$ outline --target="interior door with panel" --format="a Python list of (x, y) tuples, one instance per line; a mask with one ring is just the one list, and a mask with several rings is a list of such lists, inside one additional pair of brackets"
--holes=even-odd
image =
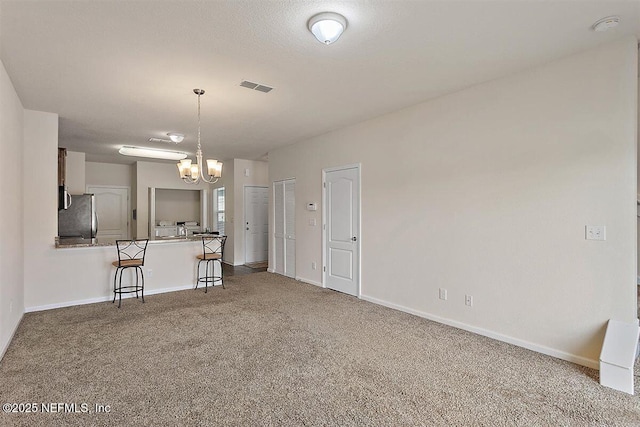
[(268, 260), (268, 187), (245, 187), (245, 263), (260, 262)]
[(97, 237), (103, 239), (108, 239), (112, 240), (129, 238), (129, 221), (128, 217), (129, 207), (129, 188), (125, 187), (90, 186), (87, 186), (87, 192), (95, 195), (95, 209), (98, 220), (98, 226)]
[(360, 244), (359, 240), (360, 218), (360, 176), (359, 167), (348, 167), (350, 168), (325, 170), (324, 192), (325, 191), (324, 215), (326, 222), (324, 227), (325, 239), (325, 287), (356, 296), (359, 295), (360, 285), (359, 280)]

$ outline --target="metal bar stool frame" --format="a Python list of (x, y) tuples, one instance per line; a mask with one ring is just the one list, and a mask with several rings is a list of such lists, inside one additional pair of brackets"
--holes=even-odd
[[(203, 250), (202, 254), (197, 255), (198, 262), (197, 267), (197, 276), (196, 285), (194, 289), (198, 288), (199, 283), (204, 282), (205, 284), (205, 293), (207, 293), (209, 283), (211, 283), (214, 287), (216, 282), (220, 282), (223, 289), (225, 289), (223, 279), (223, 269), (222, 265), (224, 248), (226, 242), (227, 236), (203, 236), (202, 239)], [(216, 277), (214, 268), (216, 260), (220, 265), (220, 275)], [(200, 277), (200, 264), (205, 261), (205, 275)], [(211, 266), (211, 272), (208, 271)]]
[[(116, 296), (119, 296), (119, 301), (118, 308), (121, 308), (122, 293), (135, 293), (137, 299), (140, 293), (144, 304), (144, 278), (143, 269), (147, 246), (149, 239), (137, 239), (133, 240), (116, 240), (116, 246), (118, 254), (118, 261), (115, 261), (111, 264), (117, 268), (114, 277), (113, 291), (114, 295), (112, 303), (115, 303)], [(129, 268), (135, 268), (135, 285), (122, 286), (122, 273)]]

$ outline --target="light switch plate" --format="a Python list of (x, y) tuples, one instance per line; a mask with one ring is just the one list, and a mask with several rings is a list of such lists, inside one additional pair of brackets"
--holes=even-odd
[(598, 240), (602, 241), (606, 240), (606, 226), (591, 226), (587, 225), (585, 228), (585, 236), (586, 240)]

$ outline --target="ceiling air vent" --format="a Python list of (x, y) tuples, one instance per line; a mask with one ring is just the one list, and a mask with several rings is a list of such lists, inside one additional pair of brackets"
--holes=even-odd
[(240, 84), (240, 86), (251, 89), (266, 93), (270, 92), (274, 88), (265, 85), (252, 82), (244, 80)]
[(263, 85), (258, 85), (255, 89), (255, 90), (260, 91), (266, 93), (270, 92), (270, 91), (274, 88)]

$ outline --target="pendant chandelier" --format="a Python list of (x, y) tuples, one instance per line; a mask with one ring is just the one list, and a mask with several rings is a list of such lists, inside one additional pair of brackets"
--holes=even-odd
[(181, 160), (177, 165), (179, 172), (180, 178), (187, 183), (196, 184), (200, 182), (215, 183), (221, 177), (222, 163), (214, 159), (206, 159), (207, 175), (204, 170), (203, 155), (201, 147), (201, 125), (200, 102), (200, 97), (206, 92), (201, 89), (194, 89), (193, 91), (198, 97), (198, 131), (197, 140), (196, 163), (192, 165), (192, 159), (187, 159)]

